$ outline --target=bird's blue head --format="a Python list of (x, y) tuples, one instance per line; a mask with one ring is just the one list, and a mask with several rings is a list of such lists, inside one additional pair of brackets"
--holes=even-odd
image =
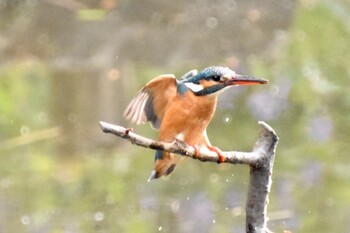
[(208, 67), (196, 74), (192, 70), (190, 76), (186, 74), (180, 82), (193, 92), (196, 96), (203, 96), (221, 93), (225, 88), (235, 85), (243, 85), (266, 84), (268, 80), (242, 75), (237, 74), (230, 69), (226, 67), (215, 67)]

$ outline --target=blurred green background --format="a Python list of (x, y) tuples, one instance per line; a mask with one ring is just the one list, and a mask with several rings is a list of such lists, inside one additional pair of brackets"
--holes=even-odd
[(148, 183), (147, 179), (153, 164), (153, 151), (131, 145), (118, 138), (101, 133), (98, 123), (100, 120), (131, 127), (138, 133), (153, 138), (158, 134), (147, 125), (137, 126), (123, 120), (122, 112), (135, 93), (153, 77), (163, 73), (173, 73), (178, 77), (193, 68), (200, 69), (213, 65), (229, 66), (237, 72), (270, 79), (269, 86), (235, 87), (221, 95), (217, 112), (208, 130), (212, 143), (224, 150), (250, 151), (259, 132), (258, 120), (264, 120), (276, 130), (280, 138), (275, 163), (269, 207), (269, 228), (275, 232), (350, 232), (350, 170), (349, 165), (350, 137), (350, 2), (346, 0), (266, 0), (180, 1), (144, 0), (137, 1), (115, 0), (0, 0), (0, 232), (50, 232), (54, 233), (103, 232), (170, 232), (244, 232), (244, 212), (249, 169), (240, 165), (220, 165), (189, 160), (183, 162), (169, 178)]

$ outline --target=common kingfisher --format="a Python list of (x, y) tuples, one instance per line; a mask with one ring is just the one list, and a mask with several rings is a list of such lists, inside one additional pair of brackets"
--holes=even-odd
[[(160, 75), (152, 80), (137, 93), (125, 110), (124, 115), (127, 119), (138, 124), (149, 122), (154, 129), (159, 130), (159, 141), (170, 142), (174, 141), (175, 139), (180, 140), (194, 147), (198, 156), (200, 148), (204, 147), (217, 153), (219, 157), (218, 163), (224, 162), (225, 158), (222, 154), (221, 150), (211, 145), (207, 136), (206, 129), (211, 120), (216, 109), (217, 103), (218, 95), (231, 86), (238, 85), (267, 84), (267, 80), (237, 74), (227, 67), (208, 67), (201, 71), (193, 70), (188, 72), (178, 80), (171, 74)], [(154, 169), (151, 173), (149, 180), (169, 175), (174, 169), (177, 163), (186, 157), (158, 150), (155, 152), (155, 164)]]

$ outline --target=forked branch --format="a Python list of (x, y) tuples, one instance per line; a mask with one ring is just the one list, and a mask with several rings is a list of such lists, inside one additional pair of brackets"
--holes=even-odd
[[(246, 233), (265, 233), (270, 232), (267, 227), (267, 209), (268, 197), (271, 187), (272, 182), (271, 178), (275, 153), (278, 141), (278, 137), (272, 128), (264, 122), (260, 121), (259, 124), (262, 129), (258, 139), (252, 151), (253, 152), (241, 152), (235, 151), (227, 152), (223, 152), (225, 159), (224, 163), (241, 164), (245, 164), (250, 166), (250, 177), (246, 207)], [(161, 150), (182, 155), (203, 161), (218, 162), (219, 156), (214, 152), (205, 150), (201, 150), (198, 156), (195, 153), (195, 149), (183, 142), (176, 140), (170, 143), (156, 141), (139, 135), (135, 133), (130, 129), (100, 121), (100, 125), (104, 133), (110, 133), (129, 141), (134, 144), (140, 146), (157, 150)]]

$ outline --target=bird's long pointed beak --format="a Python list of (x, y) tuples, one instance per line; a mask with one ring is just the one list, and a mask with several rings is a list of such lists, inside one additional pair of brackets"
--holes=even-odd
[(227, 85), (250, 85), (263, 84), (267, 84), (268, 82), (269, 81), (264, 79), (258, 78), (257, 78), (249, 76), (236, 74), (237, 75), (235, 75), (227, 80)]

